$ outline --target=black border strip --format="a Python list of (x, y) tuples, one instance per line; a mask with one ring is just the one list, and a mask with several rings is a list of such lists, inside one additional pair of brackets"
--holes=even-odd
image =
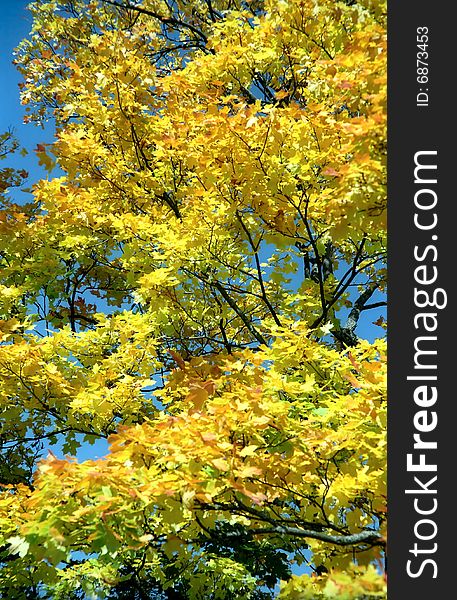
[[(452, 91), (456, 77), (455, 53), (457, 34), (456, 8), (454, 2), (436, 2), (392, 0), (388, 3), (388, 262), (389, 283), (388, 329), (388, 486), (389, 508), (388, 543), (388, 600), (437, 600), (456, 597), (454, 578), (457, 566), (451, 546), (456, 534), (457, 437), (455, 365), (453, 346), (457, 332), (453, 310), (456, 306), (453, 277), (457, 267), (456, 244), (457, 222), (455, 218), (456, 192), (453, 185), (457, 169), (454, 158), (457, 154), (457, 110)], [(425, 38), (416, 41), (418, 36), (426, 35), (427, 49), (417, 48)], [(411, 455), (408, 471), (407, 454)], [(416, 79), (426, 73), (427, 79)], [(426, 65), (417, 63), (419, 57)], [(424, 313), (435, 316), (416, 316)]]

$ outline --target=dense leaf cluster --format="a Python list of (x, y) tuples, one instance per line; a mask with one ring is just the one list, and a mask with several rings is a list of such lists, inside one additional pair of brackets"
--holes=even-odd
[[(32, 30), (16, 52), (28, 122), (55, 123), (55, 140), (34, 149), (50, 177), (35, 183), (30, 204), (9, 199), (8, 189), (28, 176), (11, 168), (1, 172), (0, 251), (0, 588), (6, 597), (228, 600), (331, 598), (358, 600), (386, 597), (383, 572), (386, 510), (385, 467), (386, 426), (384, 309), (386, 278), (385, 266), (386, 144), (385, 117), (386, 58), (385, 3), (381, 1), (285, 0), (49, 0), (31, 3)], [(378, 326), (374, 341), (364, 340), (362, 322)], [(87, 446), (96, 443), (104, 457), (87, 460)], [(5, 155), (16, 149), (7, 133), (0, 141)]]

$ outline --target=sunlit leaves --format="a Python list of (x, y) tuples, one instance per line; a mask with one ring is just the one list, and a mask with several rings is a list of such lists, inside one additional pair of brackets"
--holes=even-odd
[[(125, 9), (107, 1), (33, 2), (34, 28), (18, 50), (17, 63), (25, 78), (21, 99), (29, 109), (27, 120), (52, 119), (56, 126), (55, 142), (36, 146), (37, 157), (51, 175), (34, 186), (34, 204), (20, 206), (4, 200), (0, 217), (0, 324), (1, 434), (16, 465), (28, 465), (0, 495), (0, 529), (8, 560), (1, 577), (12, 579), (11, 560), (16, 566), (14, 585), (29, 577), (59, 599), (81, 592), (98, 597), (129, 581), (154, 581), (160, 591), (174, 586), (189, 598), (258, 598), (261, 590), (290, 575), (279, 556), (301, 563), (305, 560), (329, 575), (293, 579), (282, 587), (281, 598), (383, 596), (383, 582), (369, 564), (382, 560), (385, 530), (385, 340), (359, 340), (354, 329), (372, 294), (385, 291), (385, 16), (382, 2), (316, 2), (312, 0), (229, 2), (223, 0), (164, 3), (148, 0)], [(36, 451), (34, 444), (56, 445), (71, 456), (96, 439), (109, 440), (103, 459), (78, 460)], [(245, 539), (245, 551), (237, 548), (230, 531)], [(359, 535), (358, 542), (344, 544), (347, 535)]]
[(315, 600), (326, 599), (330, 600), (336, 598), (343, 600), (357, 600), (362, 598), (372, 600), (379, 598), (385, 598), (387, 590), (386, 583), (382, 576), (378, 573), (373, 565), (366, 568), (351, 565), (346, 573), (336, 571), (325, 577), (294, 576), (288, 583), (281, 587), (279, 598), (283, 600)]

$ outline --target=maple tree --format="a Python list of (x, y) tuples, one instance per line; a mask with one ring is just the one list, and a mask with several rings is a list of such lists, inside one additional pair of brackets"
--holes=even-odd
[[(49, 0), (30, 4), (34, 27), (19, 47), (16, 60), (23, 77), (22, 96), (30, 123), (54, 122), (55, 142), (37, 145), (36, 155), (51, 175), (33, 185), (33, 203), (14, 203), (3, 194), (0, 227), (0, 411), (0, 441), (6, 467), (1, 469), (0, 522), (0, 587), (14, 597), (33, 593), (52, 598), (101, 597), (219, 599), (270, 599), (279, 578), (281, 600), (384, 598), (386, 401), (385, 396), (386, 346), (381, 316), (378, 338), (371, 342), (358, 336), (360, 319), (385, 305), (385, 106), (386, 66), (385, 3), (381, 0), (334, 1), (326, 0)], [(110, 448), (102, 459), (76, 460), (79, 447), (106, 439)], [(306, 565), (310, 575), (292, 575), (293, 565)], [(59, 443), (67, 457), (59, 458), (51, 447)], [(5, 192), (12, 173), (1, 178)]]

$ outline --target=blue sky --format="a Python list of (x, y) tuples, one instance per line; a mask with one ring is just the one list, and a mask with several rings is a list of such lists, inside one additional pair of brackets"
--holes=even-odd
[(0, 26), (0, 44), (1, 48), (0, 59), (0, 63), (2, 87), (2, 93), (0, 96), (0, 129), (3, 130), (12, 125), (17, 126), (22, 121), (23, 109), (19, 104), (19, 93), (17, 85), (21, 78), (12, 64), (12, 53), (14, 48), (18, 43), (30, 30), (30, 21), (25, 8), (28, 3), (26, 0), (10, 0), (12, 1), (2, 3)]
[[(23, 157), (17, 153), (11, 160), (6, 159), (1, 166), (11, 166), (29, 171), (29, 177), (25, 185), (30, 185), (46, 174), (39, 165), (33, 149), (39, 143), (49, 141), (52, 137), (51, 129), (45, 130), (37, 126), (24, 124), (25, 107), (20, 104), (18, 83), (22, 80), (16, 68), (12, 63), (14, 49), (23, 38), (29, 33), (31, 26), (31, 19), (26, 8), (30, 0), (7, 0), (1, 4), (0, 35), (0, 71), (1, 75), (0, 114), (0, 133), (12, 129), (22, 146), (28, 150), (29, 154)], [(19, 201), (24, 200), (15, 192), (15, 198)]]

